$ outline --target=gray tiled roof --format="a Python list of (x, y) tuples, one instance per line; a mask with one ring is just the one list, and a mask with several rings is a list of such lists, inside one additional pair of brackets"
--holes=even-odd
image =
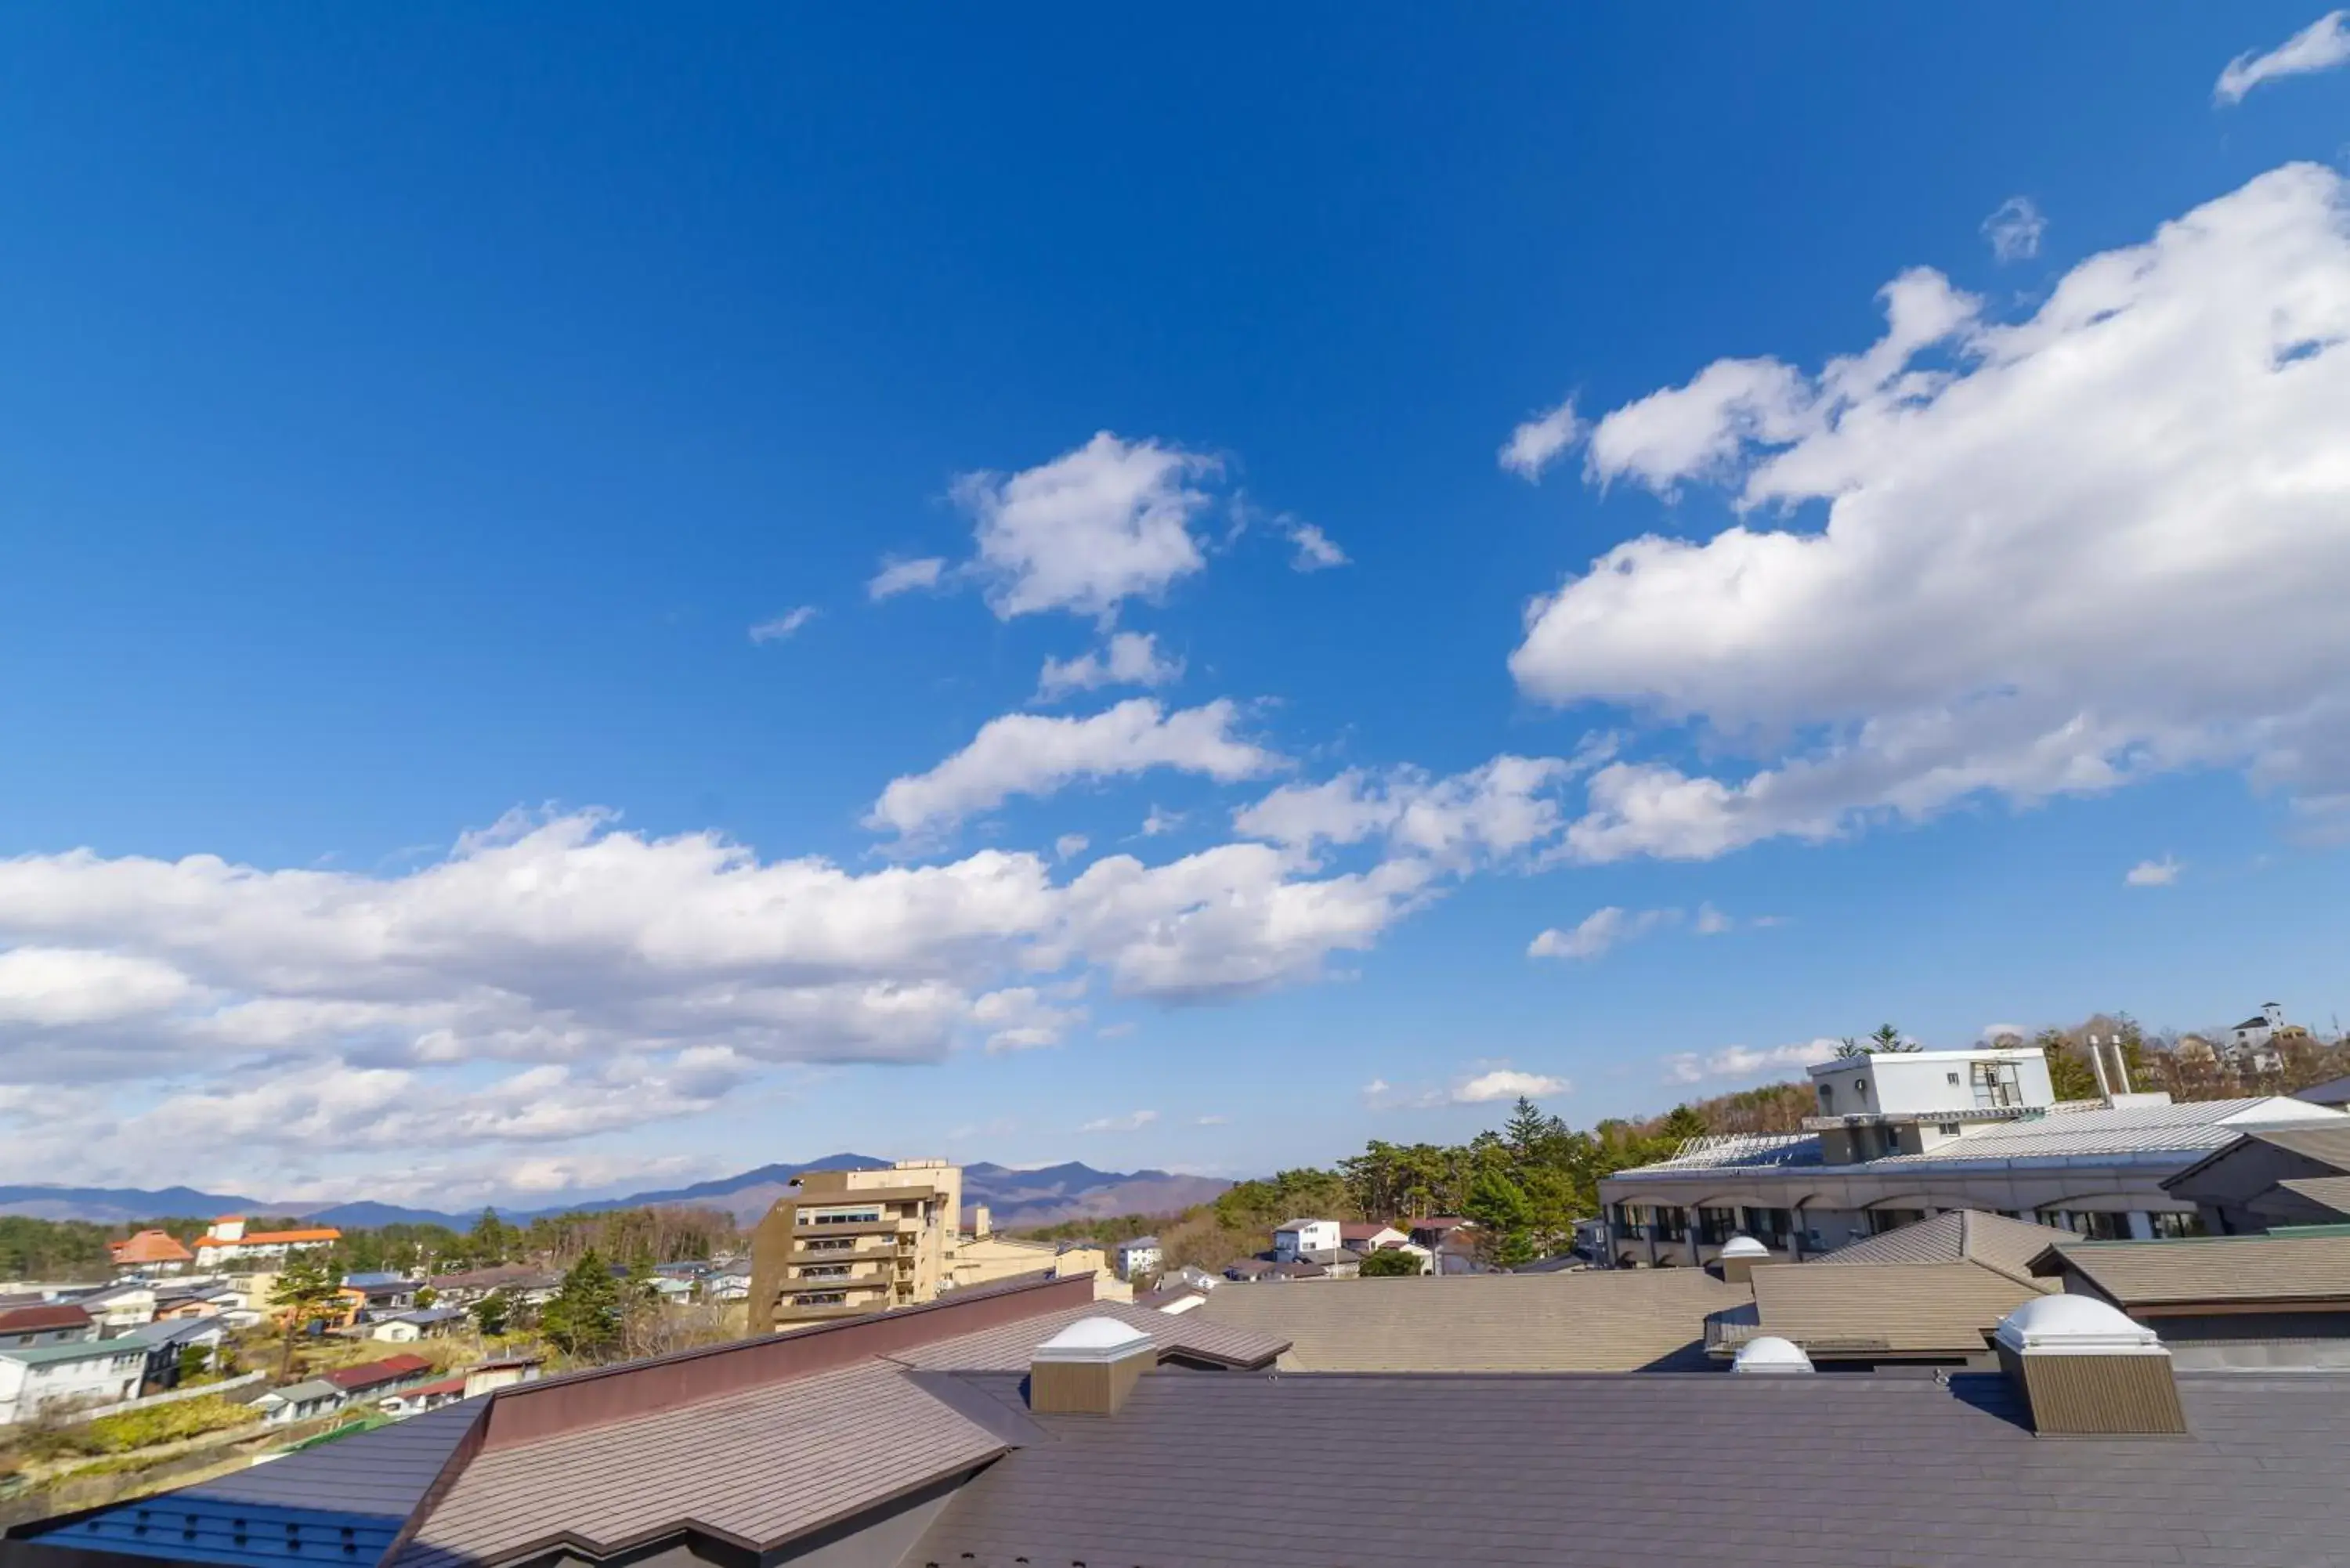
[(1241, 1366), (1261, 1366), (1271, 1363), (1289, 1346), (1285, 1337), (1250, 1327), (1208, 1321), (1201, 1310), (1170, 1315), (1147, 1305), (1111, 1302), (1096, 1302), (919, 1345), (894, 1355), (891, 1359), (910, 1367), (947, 1371), (1025, 1371), (1037, 1346), (1073, 1323), (1091, 1317), (1110, 1317), (1149, 1334), (1162, 1355), (1174, 1354)]
[(2279, 1182), (2279, 1186), (2298, 1196), (2343, 1215), (2350, 1215), (2350, 1176), (2287, 1179)]
[(1697, 1270), (1642, 1270), (1523, 1275), (1498, 1274), (1357, 1279), (1289, 1288), (1219, 1289), (1178, 1322), (1206, 1320), (1289, 1339), (1294, 1346), (1282, 1366), (1309, 1371), (1627, 1371), (1666, 1365), (1703, 1366), (1703, 1323), (1709, 1313), (1746, 1303), (1751, 1293)]
[(1947, 1262), (1890, 1262), (1834, 1270), (1808, 1265), (1757, 1267), (1752, 1278), (1759, 1331), (1825, 1354), (1869, 1352), (1918, 1355), (1981, 1355), (1988, 1348), (1989, 1334), (2010, 1311), (2052, 1288), (1968, 1261)]
[(1953, 1210), (1853, 1243), (1812, 1261), (1822, 1266), (1892, 1262), (1950, 1262), (1974, 1261), (2014, 1276), (2028, 1276), (2032, 1262), (2050, 1246), (2071, 1238), (2070, 1232), (1992, 1213), (1974, 1210)]
[(1382, 1568), (1738, 1564), (1742, 1568), (2143, 1568), (2154, 1563), (2232, 1568), (2310, 1568), (2340, 1563), (2350, 1530), (2350, 1382), (2332, 1376), (2180, 1377), (2189, 1439), (2038, 1439), (2025, 1428), (2010, 1387), (2000, 1376), (1765, 1377), (1147, 1376), (1117, 1418), (1036, 1417), (1060, 1440), (1017, 1449), (962, 1488), (904, 1562), (915, 1568), (1006, 1568), (1018, 1562), (1169, 1568)]
[(920, 1390), (901, 1370), (884, 1363), (866, 1362), (634, 1419), (621, 1430), (600, 1425), (477, 1456), (397, 1559), (402, 1568), (446, 1568), (509, 1560), (567, 1542), (601, 1556), (688, 1527), (757, 1550), (770, 1549), (887, 1497), (972, 1468), (1003, 1450), (1001, 1438)]

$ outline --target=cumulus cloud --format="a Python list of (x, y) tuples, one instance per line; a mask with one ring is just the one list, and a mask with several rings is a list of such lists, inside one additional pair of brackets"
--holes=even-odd
[(1700, 905), (1692, 927), (1695, 933), (1700, 936), (1722, 934), (1734, 929), (1737, 922), (1709, 901)]
[(2214, 101), (2224, 106), (2239, 103), (2252, 88), (2265, 82), (2289, 77), (2326, 71), (2350, 61), (2350, 10), (2336, 10), (2323, 16), (2279, 46), (2267, 51), (2249, 51), (2235, 57), (2224, 67), (2214, 86)]
[(1572, 1093), (1573, 1084), (1565, 1078), (1525, 1072), (1503, 1063), (1479, 1064), (1479, 1069), (1458, 1078), (1446, 1087), (1407, 1087), (1377, 1078), (1363, 1085), (1359, 1096), (1367, 1107), (1374, 1110), (1431, 1109), (1450, 1106), (1480, 1105), (1521, 1097), (1540, 1098)]
[(866, 819), (867, 826), (910, 836), (951, 826), (1016, 795), (1045, 796), (1077, 782), (1131, 776), (1159, 767), (1196, 774), (1227, 783), (1264, 774), (1283, 765), (1279, 756), (1232, 733), (1240, 711), (1228, 699), (1170, 713), (1154, 700), (1137, 698), (1085, 719), (1012, 713), (989, 722), (965, 747), (924, 774), (899, 776), (887, 786)]
[[(2338, 433), (2350, 400), (2350, 241), (2343, 179), (2324, 168), (2293, 164), (2164, 225), (2148, 244), (2083, 261), (2026, 320), (2001, 325), (1933, 273), (1906, 272), (1884, 291), (1888, 327), (1876, 345), (1807, 374), (1773, 359), (1727, 360), (1605, 416), (1589, 436), (1586, 472), (1669, 493), (1692, 482), (1727, 485), (1742, 518), (1701, 543), (1649, 535), (1619, 545), (1532, 606), (1511, 669), (1524, 692), (1560, 706), (1601, 701), (1697, 733), (1709, 754), (1758, 761), (1745, 775), (1693, 774), (1670, 761), (1616, 759), (1593, 773), (1564, 853), (1594, 863), (1638, 855), (1704, 859), (1767, 838), (1828, 839), (1874, 818), (1921, 819), (1983, 794), (2020, 803), (2105, 790), (2176, 768), (2235, 764), (2313, 812), (2350, 796), (2350, 622), (2337, 609), (2350, 586), (2350, 469)], [(2149, 628), (2291, 626), (2290, 639), (2159, 635)]]
[(1294, 547), (1292, 568), (1302, 573), (1311, 573), (1347, 566), (1351, 562), (1345, 551), (1318, 526), (1309, 523), (1293, 521), (1286, 525), (1286, 536)]
[(1595, 960), (1620, 943), (1646, 934), (1660, 925), (1679, 919), (1678, 909), (1651, 909), (1634, 912), (1614, 905), (1596, 909), (1570, 929), (1547, 929), (1537, 935), (1528, 946), (1529, 957)]
[(1071, 859), (1084, 852), (1089, 846), (1090, 839), (1084, 834), (1070, 833), (1060, 836), (1055, 840), (1055, 857), (1062, 860)]
[(1393, 847), (1449, 866), (1513, 857), (1538, 847), (1559, 834), (1565, 822), (1558, 791), (1576, 773), (1576, 763), (1557, 758), (1528, 758), (1504, 754), (1461, 774), (1439, 777), (1419, 769), (1402, 767), (1379, 774), (1352, 769), (1323, 783), (1287, 784), (1234, 814), (1234, 826), (1241, 834), (1309, 851), (1322, 845), (1353, 845), (1378, 837)]
[(789, 639), (819, 615), (815, 606), (800, 606), (767, 621), (757, 624), (749, 628), (749, 639), (756, 645)]
[(1159, 1120), (1159, 1112), (1151, 1109), (1139, 1109), (1120, 1115), (1100, 1117), (1082, 1124), (1079, 1130), (1085, 1133), (1111, 1133), (1137, 1131)]
[(879, 602), (911, 591), (934, 589), (941, 585), (948, 565), (941, 556), (884, 561), (880, 569), (867, 584), (868, 598)]
[(1519, 424), (1498, 453), (1501, 466), (1532, 483), (1555, 461), (1585, 436), (1586, 426), (1577, 414), (1574, 399), (1570, 397), (1554, 407)]
[(1804, 1068), (1834, 1058), (1840, 1043), (1825, 1038), (1765, 1049), (1734, 1045), (1709, 1054), (1679, 1053), (1665, 1059), (1665, 1082), (1684, 1085), (1721, 1079), (1745, 1079), (1777, 1072)]
[(2125, 876), (2126, 885), (2131, 887), (2166, 887), (2173, 885), (2178, 877), (2183, 867), (2173, 857), (2167, 855), (2159, 860), (2145, 860), (2131, 867)]
[(1157, 688), (1179, 681), (1185, 669), (1181, 659), (1160, 652), (1154, 635), (1122, 631), (1110, 637), (1104, 648), (1065, 660), (1047, 658), (1041, 673), (1036, 700), (1048, 702), (1068, 694), (1113, 685)]
[(957, 479), (951, 493), (974, 521), (978, 553), (975, 568), (986, 585), (988, 602), (1002, 619), (1051, 609), (1104, 618), (1129, 597), (1155, 597), (1175, 582), (1203, 568), (1206, 558), (1191, 524), (1213, 500), (1205, 483), (1221, 472), (1217, 460), (1152, 440), (1128, 441), (1103, 431), (1084, 446), (1018, 473), (976, 472)]
[(2036, 257), (2046, 225), (2046, 219), (2031, 197), (2020, 195), (2009, 198), (1984, 220), (1981, 229), (1991, 247), (1995, 260), (2002, 264)]

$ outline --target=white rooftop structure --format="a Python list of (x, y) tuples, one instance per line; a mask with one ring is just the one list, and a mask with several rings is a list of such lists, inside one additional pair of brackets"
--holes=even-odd
[(1151, 1342), (1152, 1335), (1137, 1326), (1111, 1316), (1080, 1318), (1038, 1346), (1032, 1358), (1036, 1361), (1066, 1363), (1107, 1362), (1119, 1360)]
[(1799, 1375), (1814, 1373), (1814, 1367), (1805, 1352), (1792, 1341), (1776, 1335), (1759, 1335), (1746, 1342), (1736, 1353), (1731, 1368), (1734, 1373), (1752, 1375)]
[(1766, 1259), (1771, 1255), (1768, 1247), (1751, 1236), (1741, 1234), (1733, 1236), (1721, 1248), (1720, 1256), (1725, 1259), (1743, 1257), (1760, 1259)]
[(2086, 1295), (2053, 1294), (2028, 1301), (2002, 1318), (1995, 1333), (1997, 1343), (2014, 1352), (2050, 1355), (2168, 1355), (2155, 1332), (2135, 1322), (2112, 1304)]

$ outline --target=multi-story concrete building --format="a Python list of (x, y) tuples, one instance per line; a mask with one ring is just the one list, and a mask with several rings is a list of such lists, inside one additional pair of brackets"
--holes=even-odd
[(932, 1301), (951, 1282), (962, 1196), (962, 1169), (941, 1159), (900, 1160), (889, 1168), (805, 1172), (794, 1180), (792, 1195), (777, 1201), (754, 1231), (748, 1327), (754, 1334)]
[(1799, 1134), (1693, 1138), (1668, 1160), (1616, 1173), (1599, 1184), (1608, 1231), (1606, 1258), (1620, 1266), (1696, 1266), (1713, 1262), (1733, 1235), (1748, 1235), (1782, 1261), (1795, 1261), (1950, 1210), (1974, 1209), (2036, 1221), (2096, 1239), (2147, 1239), (2199, 1232), (2194, 1204), (2164, 1189), (2163, 1182), (2251, 1128), (2344, 1121), (2343, 1114), (2282, 1096), (2174, 1104), (2167, 1095), (2131, 1093), (2118, 1060), (2092, 1056), (2104, 1093), (2095, 1101), (2056, 1102), (2043, 1055), (2034, 1050), (1983, 1049), (1874, 1054), (1837, 1059), (1811, 1069), (1818, 1112)]

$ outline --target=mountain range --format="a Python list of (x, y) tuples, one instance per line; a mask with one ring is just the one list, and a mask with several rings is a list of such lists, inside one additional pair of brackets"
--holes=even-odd
[[(1147, 1169), (1134, 1172), (1102, 1171), (1076, 1162), (1026, 1170), (983, 1162), (964, 1167), (964, 1203), (987, 1206), (997, 1228), (1022, 1228), (1127, 1214), (1166, 1215), (1210, 1199), (1228, 1187), (1223, 1180)], [(0, 1214), (114, 1224), (173, 1216), (207, 1218), (226, 1213), (296, 1217), (350, 1230), (400, 1222), (469, 1227), (478, 1212), (451, 1213), (367, 1200), (329, 1203), (275, 1201), (177, 1187), (155, 1189), (29, 1185), (0, 1185)], [(526, 1210), (501, 1210), (502, 1217), (520, 1224), (540, 1215), (664, 1205), (704, 1207), (724, 1210), (741, 1226), (752, 1225), (784, 1194), (791, 1179), (806, 1170), (883, 1167), (889, 1162), (874, 1157), (844, 1152), (800, 1164), (770, 1164), (730, 1177), (678, 1188)]]

